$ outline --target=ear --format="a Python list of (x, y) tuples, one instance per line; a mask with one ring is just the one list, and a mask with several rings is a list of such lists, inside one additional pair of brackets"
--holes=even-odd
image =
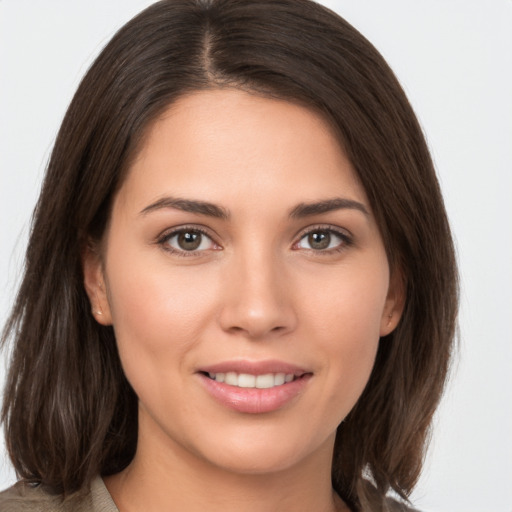
[(383, 313), (381, 318), (380, 333), (381, 337), (390, 334), (397, 326), (401, 318), (404, 309), (406, 297), (406, 289), (405, 280), (402, 271), (398, 269), (393, 272), (391, 277)]
[(82, 264), (84, 279), (84, 284), (91, 306), (91, 312), (98, 323), (105, 326), (112, 325), (112, 319), (104, 275), (102, 258), (96, 244), (88, 243), (82, 252)]

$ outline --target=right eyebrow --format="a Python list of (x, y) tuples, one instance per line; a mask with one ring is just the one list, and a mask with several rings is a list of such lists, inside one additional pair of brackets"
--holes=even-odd
[(145, 215), (151, 212), (168, 208), (177, 209), (182, 211), (204, 215), (225, 220), (229, 219), (230, 215), (228, 211), (222, 207), (209, 202), (171, 197), (170, 196), (166, 196), (145, 207), (140, 213), (141, 215)]

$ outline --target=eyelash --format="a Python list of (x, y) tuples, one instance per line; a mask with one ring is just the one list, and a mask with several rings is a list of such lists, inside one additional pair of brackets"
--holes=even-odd
[(156, 243), (160, 245), (164, 250), (174, 255), (181, 257), (197, 257), (202, 251), (189, 251), (176, 249), (170, 246), (168, 243), (172, 238), (182, 233), (198, 233), (206, 237), (211, 240), (213, 244), (218, 245), (214, 240), (210, 233), (198, 226), (185, 226), (165, 232), (157, 238)]
[[(304, 249), (316, 255), (323, 256), (327, 256), (341, 252), (354, 245), (353, 237), (345, 231), (342, 230), (329, 225), (317, 225), (315, 226), (311, 226), (303, 230), (298, 237), (298, 241), (293, 244), (294, 249), (303, 240), (310, 235), (316, 233), (321, 232), (333, 234), (342, 241), (337, 246), (321, 250), (309, 249)], [(300, 248), (295, 249), (300, 251)]]
[[(303, 249), (317, 255), (326, 256), (341, 252), (353, 245), (353, 240), (351, 236), (345, 232), (332, 226), (320, 225), (305, 228), (299, 235), (297, 241), (292, 244), (292, 249), (296, 250), (300, 250), (298, 246), (302, 240), (311, 234), (321, 232), (333, 234), (342, 241), (335, 247), (323, 249)], [(166, 251), (181, 257), (196, 257), (206, 250), (199, 251), (195, 250), (188, 251), (176, 249), (167, 244), (174, 237), (184, 233), (198, 233), (210, 239), (213, 244), (219, 246), (212, 237), (209, 232), (202, 228), (197, 226), (184, 226), (164, 233), (157, 238), (156, 243), (162, 247)]]

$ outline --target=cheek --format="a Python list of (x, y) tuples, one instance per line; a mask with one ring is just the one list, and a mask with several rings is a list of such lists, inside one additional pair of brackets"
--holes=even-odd
[(136, 255), (132, 257), (125, 256), (117, 261), (112, 260), (110, 267), (107, 271), (110, 307), (118, 346), (123, 365), (128, 376), (146, 365), (148, 369), (156, 364), (164, 364), (165, 358), (171, 355), (174, 361), (181, 362), (180, 355), (189, 351), (197, 344), (205, 324), (212, 315), (216, 287), (211, 278), (191, 269), (177, 271), (165, 263), (157, 265), (149, 265), (142, 255), (139, 259)]
[[(201, 348), (201, 336), (205, 324), (212, 315), (215, 286), (213, 282), (205, 283), (205, 276), (184, 272), (171, 272), (168, 266), (140, 265), (130, 268), (120, 261), (109, 273), (112, 316), (119, 354), (125, 375), (139, 398), (151, 411), (172, 410), (178, 400), (181, 409), (187, 405), (180, 400), (186, 393), (181, 376), (189, 373), (191, 356)], [(199, 288), (199, 284), (207, 285)]]
[(308, 319), (306, 323), (310, 326), (308, 334), (311, 339), (316, 339), (318, 348), (329, 359), (325, 362), (329, 370), (326, 374), (330, 383), (326, 387), (326, 398), (343, 404), (342, 414), (346, 415), (356, 402), (365, 387), (373, 367), (380, 338), (380, 326), (388, 288), (388, 273), (387, 266), (377, 267), (370, 272), (363, 269), (359, 272), (355, 270), (328, 280), (323, 280), (324, 286), (322, 290), (317, 289), (314, 293), (308, 293), (304, 299), (308, 305), (304, 312)]
[(310, 318), (310, 323), (314, 325), (315, 331), (330, 339), (337, 335), (346, 340), (352, 340), (354, 346), (364, 345), (365, 340), (378, 340), (380, 331), (381, 320), (386, 301), (389, 283), (389, 276), (387, 266), (381, 263), (380, 265), (366, 265), (358, 267), (342, 268), (335, 272), (325, 271), (325, 276), (319, 273), (309, 277), (308, 281), (304, 282), (302, 288), (302, 302), (308, 306), (304, 309)]

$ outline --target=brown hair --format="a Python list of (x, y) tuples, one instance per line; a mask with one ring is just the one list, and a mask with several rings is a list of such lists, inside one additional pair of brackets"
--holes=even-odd
[[(338, 15), (308, 0), (165, 0), (152, 5), (124, 26), (103, 50), (82, 81), (61, 125), (34, 215), (23, 280), (2, 340), (13, 337), (13, 352), (5, 391), (3, 412), (8, 450), (19, 477), (45, 485), (55, 493), (69, 494), (86, 487), (96, 474), (112, 474), (125, 468), (134, 455), (137, 437), (137, 399), (122, 372), (112, 328), (95, 323), (83, 284), (80, 255), (88, 238), (101, 239), (114, 195), (148, 125), (171, 103), (187, 92), (215, 87), (236, 87), (304, 104), (318, 111), (332, 124), (366, 191), (385, 243), (391, 270), (402, 272), (407, 296), (403, 316), (396, 330), (380, 342), (374, 370), (360, 400), (338, 429), (332, 473), (333, 487), (355, 511), (371, 504), (373, 511), (382, 508), (386, 492), (392, 489), (404, 498), (410, 493), (420, 473), (431, 420), (446, 379), (454, 335), (457, 306), (457, 276), (453, 246), (441, 194), (423, 134), (402, 89), (382, 57), (366, 39)], [(373, 480), (373, 491), (365, 482)]]

